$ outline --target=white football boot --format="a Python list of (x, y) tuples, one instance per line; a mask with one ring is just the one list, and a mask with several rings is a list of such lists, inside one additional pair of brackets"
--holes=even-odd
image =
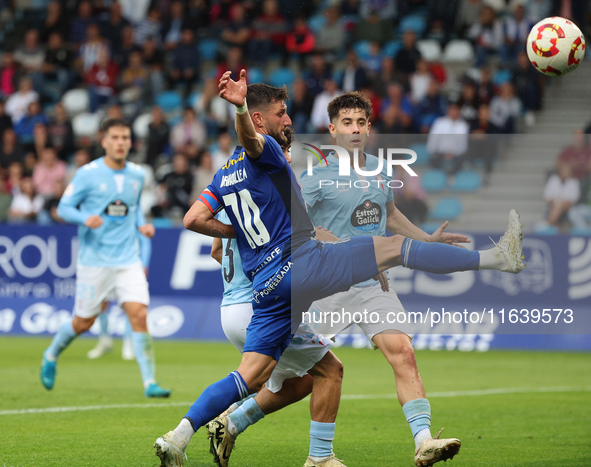
[(122, 346), (122, 359), (125, 360), (130, 361), (135, 360), (135, 354), (133, 346), (133, 342), (131, 338), (125, 338), (124, 336)]
[(322, 460), (323, 461), (316, 462), (309, 456), (305, 462), (304, 467), (346, 467), (342, 460), (336, 458), (334, 454)]
[(185, 450), (179, 447), (175, 442), (175, 431), (171, 431), (157, 439), (153, 446), (156, 450), (156, 456), (160, 458), (161, 462), (161, 467), (183, 467), (186, 457)]
[(99, 337), (97, 345), (86, 354), (89, 359), (96, 359), (101, 357), (107, 353), (112, 352), (113, 348), (113, 340), (111, 336), (102, 334)]
[(522, 249), (522, 241), (523, 237), (522, 230), (523, 225), (520, 224), (519, 215), (514, 209), (510, 211), (508, 226), (504, 234), (500, 239), (498, 243), (492, 242), (496, 244), (492, 250), (502, 265), (499, 270), (516, 274), (526, 267), (523, 261), (524, 257)]
[(210, 442), (210, 453), (213, 455), (215, 464), (221, 467), (227, 467), (229, 463), (229, 459), (235, 444), (235, 439), (228, 431), (228, 419), (226, 415), (215, 419), (206, 424), (206, 428), (208, 433), (208, 438)]
[(438, 439), (443, 431), (443, 427), (434, 438), (430, 438), (424, 441), (418, 449), (416, 450), (414, 459), (416, 466), (423, 467), (427, 467), (443, 460), (452, 459), (459, 452), (461, 445), (461, 441), (455, 438), (447, 439)]

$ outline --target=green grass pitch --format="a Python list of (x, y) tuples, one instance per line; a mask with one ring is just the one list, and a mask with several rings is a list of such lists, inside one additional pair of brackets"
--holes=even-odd
[[(158, 382), (173, 389), (172, 399), (153, 401), (144, 399), (137, 364), (120, 360), (120, 343), (113, 353), (93, 362), (86, 359), (86, 353), (94, 344), (95, 340), (79, 339), (61, 356), (55, 388), (50, 393), (41, 386), (38, 374), (42, 351), (50, 343), (48, 338), (0, 337), (0, 467), (19, 466), (153, 466), (160, 465), (151, 448), (155, 439), (177, 425), (189, 405), (207, 385), (223, 377), (237, 366), (239, 355), (230, 344), (183, 342), (156, 342)], [(445, 466), (533, 466), (542, 467), (591, 466), (591, 355), (579, 353), (503, 352), (474, 353), (417, 351), (417, 360), (432, 408), (432, 429), (446, 428), (444, 435), (462, 439), (461, 453)], [(377, 351), (340, 348), (335, 350), (345, 367), (343, 396), (337, 421), (335, 452), (350, 467), (413, 466), (414, 443), (398, 402), (392, 396), (395, 392), (393, 375), (384, 358)], [(308, 446), (309, 412), (306, 400), (271, 415), (239, 437), (230, 465), (257, 467), (298, 467), (304, 464)], [(188, 449), (187, 467), (213, 466), (202, 429), (197, 433)], [(96, 410), (62, 412), (5, 414), (9, 411), (31, 408), (77, 407), (158, 404), (154, 407), (101, 408)], [(483, 394), (482, 389), (509, 389), (503, 394)], [(471, 391), (470, 395), (452, 394), (457, 391)]]

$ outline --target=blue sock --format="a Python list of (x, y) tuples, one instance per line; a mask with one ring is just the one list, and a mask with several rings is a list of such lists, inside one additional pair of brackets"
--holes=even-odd
[(189, 420), (195, 431), (216, 417), (233, 403), (248, 396), (248, 388), (241, 375), (235, 370), (225, 378), (207, 387), (191, 407), (184, 418)]
[(243, 403), (238, 409), (231, 413), (228, 417), (233, 424), (237, 431), (236, 435), (243, 432), (251, 425), (253, 425), (263, 418), (265, 415), (260, 408), (254, 398), (250, 398)]
[(415, 269), (431, 273), (444, 274), (461, 271), (474, 270), (478, 270), (480, 257), (480, 252), (473, 250), (469, 250), (446, 244), (440, 243), (428, 243), (405, 238), (402, 245), (401, 252), (401, 256), (402, 266), (411, 269)]
[(409, 424), (414, 438), (422, 429), (430, 429), (431, 416), (430, 405), (429, 401), (426, 399), (420, 399), (411, 400), (403, 405), (402, 409)]
[(59, 357), (60, 353), (68, 346), (77, 335), (73, 329), (71, 319), (62, 325), (54, 337), (49, 347), (48, 346), (47, 352), (49, 355), (49, 359), (53, 358), (55, 361)]
[(152, 383), (155, 383), (155, 361), (151, 337), (148, 332), (133, 332), (132, 335), (133, 346), (137, 363), (139, 365), (142, 379), (145, 389)]
[(335, 429), (335, 423), (324, 423), (311, 421), (310, 430), (310, 446), (309, 455), (315, 457), (322, 458), (327, 457), (333, 454), (332, 443), (334, 439)]
[(133, 330), (131, 324), (126, 314), (125, 316), (125, 329), (123, 338), (130, 339), (132, 338)]
[(98, 318), (100, 327), (100, 334), (105, 335), (109, 335), (108, 328), (108, 315), (106, 312), (102, 312), (104, 313), (99, 314)]

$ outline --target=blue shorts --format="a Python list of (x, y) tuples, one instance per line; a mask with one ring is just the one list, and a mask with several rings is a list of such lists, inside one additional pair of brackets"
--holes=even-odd
[(270, 356), (278, 360), (289, 344), (294, 333), (301, 322), (302, 314), (307, 311), (313, 301), (347, 290), (353, 285), (378, 275), (378, 271), (372, 237), (363, 236), (333, 243), (325, 243), (314, 239), (305, 243), (283, 262), (267, 265), (253, 279), (253, 316), (247, 330), (244, 352), (255, 352)]

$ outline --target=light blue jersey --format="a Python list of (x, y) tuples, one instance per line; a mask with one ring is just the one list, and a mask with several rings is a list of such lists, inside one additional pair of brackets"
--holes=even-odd
[[(393, 179), (387, 175), (387, 170), (385, 165), (379, 175), (371, 177), (360, 177), (352, 169), (350, 175), (339, 175), (339, 163), (337, 158), (332, 154), (327, 157), (328, 167), (314, 167), (312, 177), (305, 172), (301, 176), (302, 193), (308, 208), (308, 213), (314, 225), (322, 227), (332, 231), (334, 235), (341, 239), (359, 236), (386, 236), (387, 209), (386, 205), (394, 199), (392, 189), (387, 185)], [(366, 154), (366, 171), (371, 171), (378, 168), (379, 160), (376, 156)], [(374, 279), (356, 285), (361, 286), (368, 286), (378, 284)]]
[[(79, 244), (78, 263), (85, 266), (98, 267), (118, 267), (140, 262), (140, 249), (137, 230), (145, 221), (139, 202), (144, 182), (144, 170), (137, 164), (127, 162), (123, 170), (110, 169), (101, 158), (78, 169), (72, 181), (65, 190), (58, 207), (58, 214), (64, 221), (79, 224), (78, 234)], [(104, 223), (99, 228), (92, 229), (83, 225), (90, 215), (100, 215)]]
[[(252, 284), (243, 271), (241, 258), (238, 249), (236, 239), (222, 238), (223, 249), (222, 266), (222, 274), (224, 286), (224, 291), (221, 306), (227, 306), (242, 303), (248, 303), (252, 301)], [(221, 222), (230, 226), (231, 222), (224, 209), (217, 214), (216, 218)]]

